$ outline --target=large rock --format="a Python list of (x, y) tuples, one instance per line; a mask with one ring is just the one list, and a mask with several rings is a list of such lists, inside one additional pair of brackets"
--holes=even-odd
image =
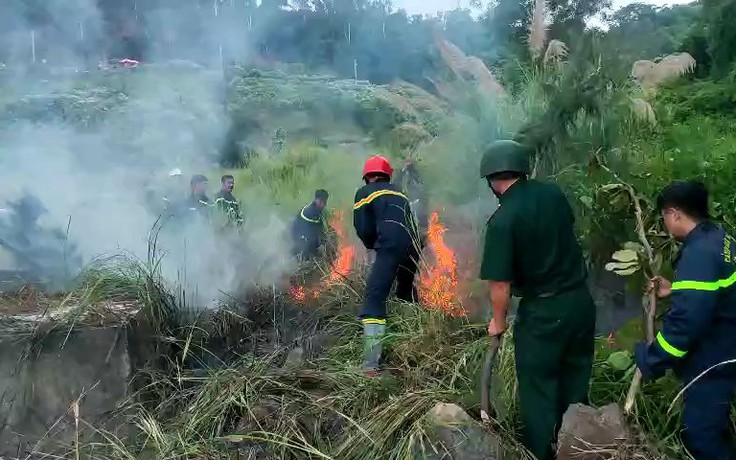
[(598, 460), (615, 459), (618, 451), (627, 441), (629, 434), (622, 411), (616, 403), (597, 409), (580, 404), (570, 405), (564, 416), (558, 439), (558, 460)]
[(50, 313), (25, 312), (21, 314), (0, 314), (0, 387), (0, 458), (30, 455), (35, 452), (54, 453), (59, 446), (71, 445), (78, 431), (85, 432), (86, 423), (124, 435), (128, 430), (116, 415), (116, 408), (128, 396), (128, 384), (135, 369), (129, 339), (130, 332), (127, 319), (137, 311), (137, 305), (110, 305), (106, 312), (118, 314), (116, 318), (95, 325), (85, 321), (69, 322)]
[(415, 459), (448, 460), (497, 460), (505, 458), (503, 454), (504, 449), (501, 440), (497, 435), (486, 429), (474, 420), (461, 408), (454, 404), (438, 403), (427, 415), (427, 430), (432, 446), (424, 445), (417, 448), (414, 455)]

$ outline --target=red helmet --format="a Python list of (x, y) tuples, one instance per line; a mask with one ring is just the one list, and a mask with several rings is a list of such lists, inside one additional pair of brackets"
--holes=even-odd
[(391, 166), (389, 160), (382, 156), (378, 155), (370, 158), (366, 161), (363, 170), (363, 177), (369, 174), (374, 173), (382, 173), (387, 175), (391, 177), (393, 171)]

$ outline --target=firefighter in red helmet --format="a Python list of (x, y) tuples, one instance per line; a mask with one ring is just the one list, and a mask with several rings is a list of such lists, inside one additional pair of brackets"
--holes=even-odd
[(386, 303), (394, 282), (397, 283), (396, 296), (403, 301), (416, 302), (417, 296), (414, 281), (419, 255), (419, 241), (417, 227), (411, 211), (409, 201), (399, 187), (390, 182), (393, 171), (389, 161), (381, 156), (373, 156), (366, 161), (363, 171), (363, 179), (366, 184), (356, 192), (353, 211), (354, 225), (357, 234), (367, 249), (375, 251), (376, 257), (367, 280), (365, 298), (360, 317), (363, 325), (365, 342), (363, 370), (366, 375), (372, 377), (378, 375), (382, 349), (381, 342), (386, 326)]

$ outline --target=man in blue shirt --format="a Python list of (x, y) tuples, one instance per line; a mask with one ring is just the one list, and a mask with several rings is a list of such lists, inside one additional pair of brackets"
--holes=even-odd
[(657, 200), (657, 206), (667, 230), (683, 244), (675, 261), (675, 274), (673, 283), (658, 276), (650, 285), (651, 290), (656, 283), (658, 297), (672, 297), (672, 305), (664, 318), (660, 331), (651, 345), (638, 344), (636, 350), (636, 363), (645, 379), (658, 378), (671, 368), (688, 387), (684, 395), (683, 442), (695, 460), (736, 460), (733, 445), (729, 440), (729, 413), (736, 386), (736, 365), (722, 363), (736, 358), (736, 246), (732, 237), (709, 220), (708, 205), (708, 192), (703, 184), (695, 181), (683, 181), (670, 184), (662, 191)]
[(315, 192), (314, 200), (303, 208), (295, 218), (292, 225), (292, 236), (294, 244), (293, 253), (297, 258), (303, 261), (308, 261), (314, 259), (318, 255), (320, 246), (324, 245), (326, 237), (325, 230), (325, 224), (323, 220), (323, 212), (326, 206), (329, 196), (328, 191), (320, 189)]

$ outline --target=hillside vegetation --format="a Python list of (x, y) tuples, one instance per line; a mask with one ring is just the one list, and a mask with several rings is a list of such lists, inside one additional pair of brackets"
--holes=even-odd
[[(18, 126), (61, 126), (76, 133), (93, 133), (123, 163), (145, 162), (165, 171), (194, 157), (203, 160), (194, 166), (215, 176), (227, 171), (236, 175), (236, 194), (254, 222), (266, 210), (289, 220), (320, 186), (330, 188), (332, 210), (342, 212), (341, 230), (350, 227), (350, 210), (362, 160), (370, 153), (384, 153), (397, 163), (416, 158), (434, 209), (448, 229), (446, 239), (459, 238), (452, 251), (473, 260), (483, 223), (494, 208), (490, 195), (477, 176), (478, 154), (490, 140), (513, 137), (534, 147), (535, 176), (562, 184), (575, 210), (578, 235), (592, 270), (602, 270), (616, 251), (626, 248), (635, 252), (632, 269), (623, 271), (630, 290), (638, 295), (651, 274), (670, 275), (677, 245), (665, 232), (652, 204), (657, 191), (674, 179), (701, 178), (712, 192), (713, 217), (732, 232), (736, 230), (736, 71), (734, 67), (736, 34), (728, 21), (736, 5), (733, 0), (659, 9), (635, 3), (610, 16), (608, 32), (584, 29), (585, 21), (602, 10), (603, 2), (502, 2), (476, 21), (463, 9), (435, 19), (410, 18), (380, 2), (303, 2), (288, 11), (271, 2), (244, 6), (238, 15), (258, 14), (264, 23), (281, 24), (258, 34), (258, 62), (213, 67), (154, 62), (134, 68), (62, 78), (18, 91), (0, 87), (0, 137), (12, 140)], [(365, 285), (364, 265), (358, 256), (348, 276), (331, 283), (329, 257), (310, 276), (323, 279), (319, 296), (301, 304), (288, 295), (288, 284), (251, 287), (232, 296), (220, 316), (195, 319), (176, 302), (175, 285), (162, 278), (152, 242), (150, 261), (119, 265), (120, 261), (90, 268), (76, 286), (83, 306), (103, 298), (131, 297), (145, 305), (143, 315), (172, 345), (142, 373), (130, 400), (121, 408), (134, 428), (132, 435), (85, 426), (103, 440), (68, 446), (68, 457), (127, 459), (319, 458), (354, 459), (441, 458), (424, 415), (438, 402), (455, 402), (476, 417), (479, 412), (477, 378), (489, 341), (476, 317), (455, 317), (430, 305), (391, 305), (387, 366), (397, 372), (383, 380), (367, 381), (356, 371), (360, 357), (360, 329), (353, 319)], [(631, 422), (637, 435), (611, 458), (688, 458), (678, 436), (681, 401), (679, 384), (672, 375), (642, 387)], [(246, 353), (232, 345), (237, 358), (211, 366), (191, 363), (212, 337), (257, 333), (257, 329), (315, 330), (328, 344), (293, 368), (281, 368), (293, 342), (264, 354)], [(613, 336), (599, 339), (590, 396), (593, 404), (623, 403), (634, 371), (631, 350), (644, 335), (638, 316)], [(514, 437), (518, 426), (511, 336), (503, 342), (493, 384), (498, 425), (491, 430), (502, 438), (508, 458), (526, 458)], [(288, 325), (275, 319), (285, 307), (298, 309)], [(242, 322), (239, 309), (257, 304), (259, 313)], [(477, 289), (472, 271), (459, 283)], [(436, 254), (429, 253), (425, 269), (437, 266)], [(306, 29), (315, 35), (273, 36)], [(355, 244), (350, 231), (337, 245)], [(455, 295), (454, 303), (465, 307), (469, 298)], [(300, 65), (275, 65), (274, 61), (297, 61)], [(442, 35), (431, 26), (448, 24)]]

